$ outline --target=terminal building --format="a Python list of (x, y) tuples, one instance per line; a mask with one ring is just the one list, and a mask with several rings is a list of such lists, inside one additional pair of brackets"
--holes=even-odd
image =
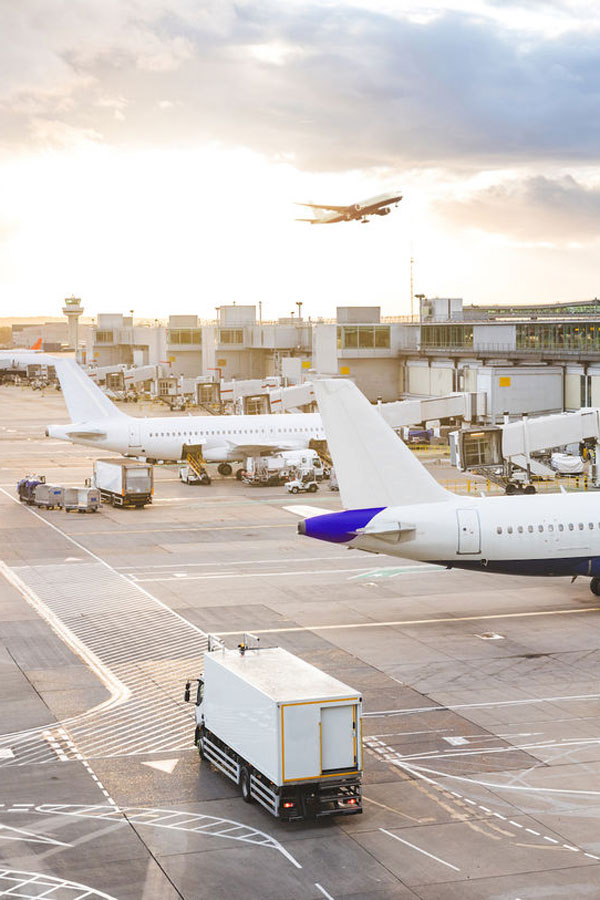
[[(277, 377), (287, 384), (299, 384), (313, 373), (350, 376), (371, 401), (432, 397), (458, 392), (486, 393), (488, 419), (493, 422), (507, 412), (514, 417), (524, 413), (543, 414), (600, 405), (600, 300), (520, 306), (466, 306), (460, 298), (420, 298), (419, 317), (382, 317), (378, 306), (338, 306), (335, 319), (305, 319), (299, 314), (264, 322), (254, 305), (221, 305), (213, 322), (191, 315), (171, 315), (166, 323), (134, 324), (131, 315), (99, 314), (95, 325), (80, 329), (79, 358), (89, 366), (160, 366), (169, 376), (229, 381)], [(16, 329), (13, 337), (23, 343), (35, 334)]]

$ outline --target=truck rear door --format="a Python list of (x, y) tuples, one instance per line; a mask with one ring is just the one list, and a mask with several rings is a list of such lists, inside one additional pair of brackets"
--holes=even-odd
[(330, 706), (321, 706), (321, 764), (323, 773), (330, 771), (343, 769), (348, 770), (354, 768), (357, 764), (357, 746), (356, 709), (355, 705)]

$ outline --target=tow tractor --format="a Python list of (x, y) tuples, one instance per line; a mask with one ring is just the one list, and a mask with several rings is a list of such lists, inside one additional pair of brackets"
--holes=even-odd
[(285, 485), (289, 493), (296, 494), (302, 492), (308, 492), (313, 493), (318, 490), (318, 485), (316, 480), (314, 468), (310, 467), (295, 470), (292, 478)]

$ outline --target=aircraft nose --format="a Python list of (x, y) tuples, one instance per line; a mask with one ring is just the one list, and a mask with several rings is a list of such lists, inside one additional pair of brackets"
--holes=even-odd
[(298, 523), (297, 528), (298, 533), (302, 535), (306, 535), (306, 522), (307, 521), (303, 520), (302, 521)]

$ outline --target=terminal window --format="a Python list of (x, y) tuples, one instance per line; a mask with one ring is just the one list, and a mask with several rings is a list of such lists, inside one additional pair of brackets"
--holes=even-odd
[(243, 329), (219, 329), (219, 342), (225, 344), (243, 344)]
[(357, 325), (337, 326), (337, 349), (369, 349), (373, 348), (384, 349), (390, 348), (390, 326)]
[(95, 343), (113, 343), (113, 330), (100, 330), (96, 332)]
[(169, 329), (167, 336), (168, 343), (181, 345), (200, 344), (202, 343), (202, 329)]

